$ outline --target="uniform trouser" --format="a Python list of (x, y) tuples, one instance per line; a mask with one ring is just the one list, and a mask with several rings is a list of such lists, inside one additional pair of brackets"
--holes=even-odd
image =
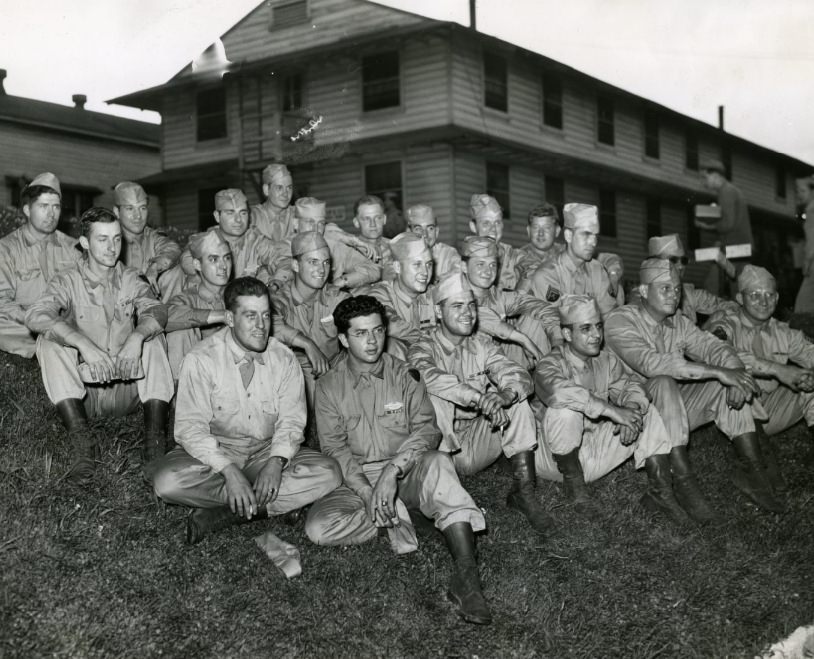
[(177, 330), (166, 334), (168, 358), (173, 378), (176, 383), (179, 377), (181, 365), (185, 356), (200, 340), (200, 332), (192, 328), (187, 329)]
[[(177, 447), (161, 458), (156, 468), (153, 483), (155, 494), (168, 503), (198, 508), (211, 508), (229, 505), (225, 478), (218, 472), (189, 455), (183, 448)], [(342, 482), (341, 472), (335, 460), (310, 449), (300, 449), (283, 472), (278, 495), (272, 503), (266, 505), (269, 515), (277, 515), (298, 509), (315, 501), (336, 489)], [(264, 454), (261, 458), (255, 455), (238, 465), (252, 485), (270, 458)]]
[(674, 445), (657, 410), (651, 404), (644, 418), (643, 431), (632, 445), (625, 446), (621, 443), (619, 434), (614, 434), (617, 425), (610, 421), (592, 421), (581, 412), (563, 408), (547, 408), (543, 422), (543, 440), (536, 456), (537, 476), (550, 480), (561, 480), (562, 476), (557, 467), (553, 454), (568, 454), (579, 447), (578, 454), (586, 483), (597, 480), (609, 473), (632, 456), (637, 469), (642, 467), (649, 456), (669, 453)]
[(761, 396), (760, 400), (768, 416), (768, 420), (763, 426), (765, 432), (769, 435), (773, 435), (783, 431), (804, 418), (808, 426), (814, 425), (814, 393), (795, 392), (782, 385), (770, 393), (765, 393)]
[(452, 455), (457, 473), (466, 475), (477, 473), (491, 464), (503, 453), (509, 458), (518, 453), (534, 450), (538, 442), (535, 418), (527, 401), (520, 401), (505, 410), (508, 414), (509, 422), (502, 430), (493, 428), (491, 422), (482, 415), (470, 420), (457, 419), (454, 423), (454, 430), (461, 446), (460, 450)]
[[(420, 510), (423, 515), (434, 520), (435, 526), (442, 531), (452, 524), (459, 522), (468, 522), (476, 532), (486, 528), (483, 513), (460, 483), (449, 455), (438, 451), (427, 451), (418, 460), (412, 469), (398, 484), (398, 497), (408, 508)], [(342, 486), (316, 503), (309, 512), (304, 530), (311, 541), (321, 545), (338, 545), (359, 544), (369, 541), (377, 535), (377, 528), (369, 519), (363, 499), (346, 486)]]
[(796, 297), (794, 308), (794, 313), (809, 313), (814, 312), (814, 276), (806, 276), (803, 279)]
[(145, 377), (137, 380), (104, 384), (89, 384), (82, 381), (79, 374), (79, 354), (77, 350), (40, 337), (37, 342), (37, 354), (47, 395), (54, 404), (66, 399), (83, 399), (88, 416), (125, 416), (137, 406), (139, 398), (142, 402), (153, 399), (169, 402), (174, 394), (172, 375), (167, 356), (165, 338), (161, 335), (143, 343), (141, 362)]
[(2, 351), (21, 356), (26, 358), (30, 358), (34, 356), (36, 347), (36, 337), (28, 329), (24, 323), (19, 323), (7, 318), (0, 318), (0, 351)]

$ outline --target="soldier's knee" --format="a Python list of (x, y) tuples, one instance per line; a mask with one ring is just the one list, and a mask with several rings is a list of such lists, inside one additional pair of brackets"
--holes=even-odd
[(178, 472), (173, 470), (167, 462), (162, 461), (157, 467), (152, 479), (154, 492), (160, 498), (166, 500), (173, 500), (180, 487), (180, 480)]
[(660, 375), (650, 379), (647, 384), (647, 389), (653, 399), (657, 396), (673, 395), (676, 396), (680, 395), (679, 391), (678, 384), (673, 377), (665, 375)]

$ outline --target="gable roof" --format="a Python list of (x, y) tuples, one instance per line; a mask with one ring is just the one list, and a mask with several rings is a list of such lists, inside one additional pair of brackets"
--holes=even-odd
[(158, 150), (160, 146), (160, 133), (161, 129), (159, 125), (54, 103), (0, 93), (0, 122), (5, 122), (93, 138), (110, 140), (152, 148)]

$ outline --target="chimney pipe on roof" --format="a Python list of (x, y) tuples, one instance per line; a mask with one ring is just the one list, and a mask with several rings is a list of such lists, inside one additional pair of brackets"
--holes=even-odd
[(3, 82), (7, 75), (7, 73), (6, 69), (0, 69), (0, 95), (6, 95), (6, 89), (5, 91), (4, 86)]
[(470, 29), (477, 30), (476, 15), (476, 8), (477, 0), (469, 0)]
[(725, 105), (718, 105), (718, 126), (719, 130), (724, 131), (724, 113)]
[(75, 94), (71, 97), (76, 109), (83, 109), (87, 101), (87, 96), (83, 94)]

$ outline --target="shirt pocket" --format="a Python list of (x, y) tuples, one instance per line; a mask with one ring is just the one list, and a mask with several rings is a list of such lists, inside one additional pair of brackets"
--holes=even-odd
[(134, 298), (130, 298), (118, 300), (115, 307), (114, 316), (117, 321), (121, 322), (128, 321), (132, 322), (135, 312)]
[(354, 431), (358, 428), (361, 419), (361, 415), (350, 415), (346, 417), (346, 431)]
[(270, 433), (275, 427), (279, 412), (277, 405), (273, 402), (264, 402), (262, 405), (262, 413), (264, 428)]
[(75, 305), (75, 317), (78, 325), (99, 329), (106, 327), (108, 323), (105, 316), (104, 309), (96, 305)]
[(18, 278), (15, 295), (15, 301), (19, 304), (26, 306), (36, 301), (42, 294), (45, 288), (45, 281), (39, 268), (32, 268), (18, 272)]
[(405, 412), (405, 408), (402, 406), (397, 409), (391, 410), (385, 410), (384, 413), (377, 415), (378, 424), (383, 428), (390, 430), (408, 432), (407, 420)]

